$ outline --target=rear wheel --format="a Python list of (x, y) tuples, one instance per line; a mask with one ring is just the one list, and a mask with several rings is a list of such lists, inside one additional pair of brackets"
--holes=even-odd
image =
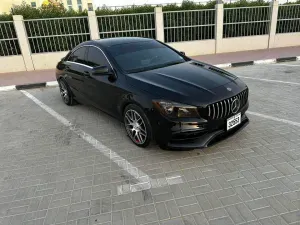
[(126, 131), (133, 143), (140, 147), (144, 147), (148, 146), (151, 141), (152, 137), (152, 129), (149, 120), (142, 109), (136, 105), (130, 104), (125, 108), (123, 116), (124, 123)]
[(68, 85), (63, 79), (61, 79), (57, 82), (59, 82), (59, 87), (61, 96), (65, 104), (69, 105), (69, 106), (74, 104), (74, 100), (72, 94)]

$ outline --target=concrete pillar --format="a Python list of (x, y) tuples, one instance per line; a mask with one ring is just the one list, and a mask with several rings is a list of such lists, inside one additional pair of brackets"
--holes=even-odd
[(155, 25), (156, 39), (162, 42), (166, 41), (165, 40), (164, 35), (164, 23), (163, 16), (162, 7), (155, 7), (154, 11), (155, 15)]
[(35, 70), (31, 55), (31, 51), (28, 39), (26, 30), (23, 19), (23, 16), (19, 15), (14, 15), (13, 18), (15, 28), (17, 36), (21, 51), (24, 61), (25, 66), (27, 71), (30, 71)]
[(100, 39), (100, 37), (98, 25), (98, 21), (96, 16), (95, 11), (88, 11), (88, 15), (89, 27), (90, 31), (91, 39), (94, 40)]
[(270, 25), (269, 32), (269, 39), (268, 48), (272, 48), (274, 47), (276, 31), (277, 26), (277, 22), (278, 14), (279, 4), (278, 0), (272, 0), (274, 1), (270, 3), (271, 11)]
[(220, 0), (218, 0), (216, 5), (215, 6), (215, 39), (216, 43), (215, 47), (216, 53), (220, 53), (220, 46), (222, 45), (223, 33), (223, 14), (224, 16), (223, 2)]

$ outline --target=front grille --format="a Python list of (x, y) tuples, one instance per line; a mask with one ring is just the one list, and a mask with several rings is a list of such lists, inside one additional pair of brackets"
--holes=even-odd
[(233, 101), (237, 98), (240, 100), (240, 108), (241, 108), (247, 103), (248, 99), (248, 88), (237, 95), (227, 99), (214, 103), (209, 105), (205, 108), (200, 109), (200, 116), (205, 119), (209, 120), (213, 120), (222, 119), (226, 118), (233, 114), (231, 110), (231, 105)]

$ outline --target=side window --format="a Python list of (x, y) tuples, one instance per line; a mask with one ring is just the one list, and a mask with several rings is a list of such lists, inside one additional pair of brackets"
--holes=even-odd
[(103, 66), (109, 66), (109, 64), (102, 52), (98, 49), (94, 47), (89, 47), (87, 59), (87, 65), (92, 66), (90, 67)]
[(83, 64), (86, 64), (85, 56), (86, 52), (86, 48), (84, 47), (82, 47), (80, 48), (71, 54), (69, 58), (68, 57), (68, 61), (75, 62)]

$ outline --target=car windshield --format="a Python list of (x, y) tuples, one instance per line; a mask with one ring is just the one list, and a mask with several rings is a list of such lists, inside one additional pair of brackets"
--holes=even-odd
[(183, 56), (174, 51), (158, 42), (154, 41), (147, 41), (143, 42), (140, 42), (124, 44), (111, 46), (108, 50), (117, 63), (122, 69), (128, 73), (134, 73), (154, 69), (160, 68), (176, 64), (182, 63), (186, 61)]

